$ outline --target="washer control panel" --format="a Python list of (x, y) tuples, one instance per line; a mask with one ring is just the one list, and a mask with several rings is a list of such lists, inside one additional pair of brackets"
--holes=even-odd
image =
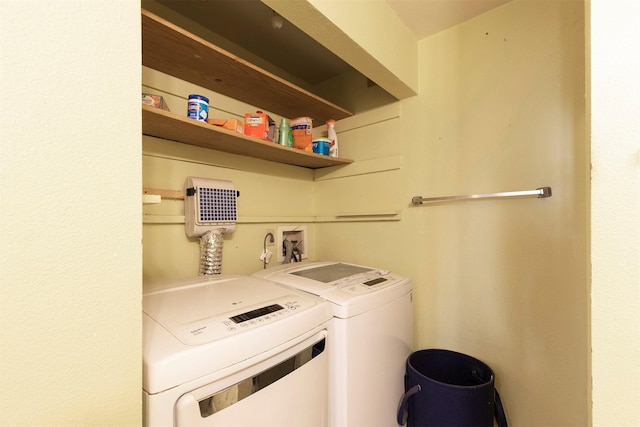
[(370, 271), (341, 279), (334, 282), (333, 285), (343, 291), (353, 294), (364, 294), (377, 291), (377, 290), (391, 286), (405, 279), (392, 273), (386, 270), (370, 270)]

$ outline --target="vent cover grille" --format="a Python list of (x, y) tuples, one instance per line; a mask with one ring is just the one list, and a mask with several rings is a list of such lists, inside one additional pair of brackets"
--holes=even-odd
[(185, 227), (187, 235), (191, 237), (201, 236), (208, 231), (218, 231), (222, 233), (234, 232), (237, 216), (237, 202), (238, 192), (230, 181), (206, 179), (207, 178), (188, 177), (185, 182)]

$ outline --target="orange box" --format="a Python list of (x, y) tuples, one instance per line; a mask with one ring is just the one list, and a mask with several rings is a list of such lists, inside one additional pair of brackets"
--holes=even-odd
[(215, 126), (219, 126), (225, 129), (231, 130), (237, 132), (241, 134), (243, 133), (243, 121), (234, 118), (232, 119), (221, 119), (209, 118), (208, 123)]
[(169, 111), (169, 109), (164, 100), (162, 96), (158, 95), (142, 93), (142, 104), (152, 106), (158, 108), (160, 108), (164, 110)]
[(257, 111), (256, 113), (245, 113), (244, 130), (244, 134), (272, 142), (275, 140), (275, 122), (266, 114), (261, 111)]
[(311, 152), (312, 142), (312, 119), (308, 117), (298, 117), (300, 118), (291, 119), (290, 124), (293, 137), (294, 148), (307, 149), (308, 146)]

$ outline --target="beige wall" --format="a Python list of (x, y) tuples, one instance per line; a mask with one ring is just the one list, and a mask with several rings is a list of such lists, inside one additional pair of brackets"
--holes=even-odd
[(139, 426), (141, 422), (141, 234), (140, 87), (139, 2), (131, 1), (54, 2), (46, 1), (15, 2), (0, 1), (0, 140), (0, 240), (2, 244), (0, 272), (0, 424), (4, 426)]
[[(494, 368), (512, 425), (586, 425), (589, 418), (589, 300), (587, 228), (588, 146), (585, 136), (584, 69), (584, 11), (580, 2), (516, 2), (420, 42), (420, 95), (338, 123), (341, 155), (357, 160), (354, 165), (300, 177), (296, 168), (281, 168), (278, 174), (269, 174), (269, 163), (229, 157), (229, 164), (214, 159), (206, 160), (198, 148), (183, 150), (184, 159), (167, 159), (168, 144), (145, 139), (144, 186), (180, 189), (187, 174), (232, 180), (241, 191), (239, 227), (225, 242), (223, 271), (248, 274), (262, 267), (258, 259), (266, 229), (297, 215), (313, 230), (312, 258), (336, 259), (389, 268), (415, 279), (416, 348), (442, 347), (468, 353), (484, 360)], [(144, 224), (145, 279), (179, 276), (197, 272), (198, 244), (186, 238), (180, 218), (181, 203), (145, 207), (150, 222), (153, 215), (173, 215), (176, 224)], [(533, 189), (550, 185), (555, 195), (548, 199), (491, 200), (410, 207), (411, 197)], [(216, 108), (239, 115), (251, 106), (232, 106), (228, 100), (210, 93)], [(166, 89), (172, 80), (145, 73), (145, 84)], [(338, 215), (356, 213), (355, 221), (342, 221)], [(185, 99), (174, 99), (166, 93), (179, 112)], [(193, 88), (172, 88), (169, 92), (186, 94)]]
[[(314, 215), (313, 170), (296, 167), (178, 144), (151, 137), (143, 136), (143, 187), (182, 191), (186, 176), (191, 176), (232, 181), (241, 196), (237, 199), (239, 216), (238, 223), (235, 231), (224, 236), (224, 243), (222, 272), (228, 274), (250, 274), (263, 267), (259, 257), (264, 247), (264, 238), (268, 230), (275, 231), (278, 225), (307, 225), (311, 240), (309, 250), (313, 250), (313, 227)], [(163, 199), (161, 203), (144, 206), (143, 247), (144, 280), (149, 283), (165, 279), (197, 275), (199, 266), (199, 239), (186, 237), (184, 222), (184, 201)], [(233, 117), (243, 118), (245, 113), (255, 111), (257, 107), (251, 106), (143, 67), (143, 90), (163, 95), (172, 112), (186, 114), (188, 93), (198, 93), (210, 98), (210, 117), (228, 118)], [(271, 114), (272, 118), (279, 122), (279, 116)]]
[[(341, 123), (341, 150), (359, 161), (346, 169), (352, 177), (316, 180), (295, 168), (146, 141), (144, 164), (165, 162), (152, 152), (177, 158), (176, 176), (167, 181), (145, 176), (154, 183), (181, 186), (192, 158), (214, 156), (239, 172), (223, 172), (244, 191), (240, 201), (244, 223), (225, 245), (225, 266), (235, 273), (254, 271), (265, 228), (278, 223), (306, 222), (312, 227), (315, 257), (343, 259), (389, 267), (416, 279), (416, 346), (452, 346), (486, 359), (495, 368), (512, 425), (583, 425), (589, 411), (587, 357), (589, 291), (584, 263), (589, 242), (580, 243), (587, 178), (579, 124), (564, 124), (542, 114), (545, 98), (537, 93), (505, 93), (504, 103), (526, 113), (520, 121), (490, 94), (510, 83), (491, 76), (503, 65), (514, 70), (541, 59), (539, 88), (554, 100), (549, 106), (568, 120), (580, 119), (577, 69), (582, 43), (574, 39), (583, 18), (568, 2), (541, 15), (519, 2), (421, 43), (420, 95), (382, 112), (389, 122), (367, 115), (369, 125), (359, 130)], [(140, 169), (139, 104), (130, 94), (139, 91), (139, 44), (129, 42), (139, 36), (138, 2), (95, 2), (70, 8), (44, 1), (27, 3), (0, 2), (2, 52), (0, 190), (2, 257), (0, 263), (0, 411), (5, 425), (140, 425)], [(593, 56), (592, 158), (594, 170), (592, 202), (593, 294), (593, 425), (638, 425), (639, 360), (637, 158), (638, 65), (633, 42), (638, 39), (637, 4), (620, 1), (626, 7), (611, 9), (607, 0), (596, 0), (591, 12)], [(483, 201), (415, 208), (409, 207), (409, 197), (504, 189), (551, 185), (555, 196), (544, 200)], [(378, 222), (316, 223), (326, 213), (373, 210), (391, 220)], [(277, 197), (283, 185), (294, 184), (293, 198), (305, 200), (298, 214), (262, 199), (258, 182), (267, 179), (266, 198)], [(78, 99), (85, 101), (88, 93), (97, 94), (101, 114), (78, 116)], [(17, 107), (26, 96), (40, 102), (36, 122)], [(182, 224), (165, 226), (169, 242), (185, 239)], [(556, 34), (551, 55), (532, 35), (546, 36)], [(145, 267), (150, 246), (151, 224), (145, 224)], [(218, 176), (220, 167), (199, 166), (192, 170)], [(457, 60), (472, 68), (447, 77)], [(476, 61), (472, 45), (496, 62)], [(545, 92), (545, 85), (560, 81), (558, 93)], [(184, 275), (181, 266), (158, 275)], [(506, 118), (520, 126), (506, 133)], [(480, 117), (484, 111), (500, 110), (501, 115)], [(192, 252), (197, 242), (180, 242)], [(543, 144), (535, 151), (522, 143)], [(526, 123), (530, 115), (540, 127)], [(378, 135), (383, 144), (370, 144)], [(420, 123), (423, 133), (411, 128)]]
[[(589, 288), (587, 227), (588, 211), (588, 146), (585, 136), (583, 8), (580, 2), (514, 2), (462, 25), (420, 41), (420, 95), (401, 102), (400, 118), (340, 134), (342, 154), (360, 159), (398, 155), (402, 158), (400, 170), (317, 183), (318, 207), (336, 202), (363, 211), (396, 209), (402, 211), (401, 222), (317, 225), (318, 257), (344, 259), (391, 268), (415, 279), (415, 348), (447, 348), (471, 354), (493, 366), (511, 425), (587, 425), (589, 418)], [(409, 207), (412, 196), (436, 196), (533, 189), (551, 185), (554, 197), (546, 199), (507, 199), (448, 203), (417, 207)]]

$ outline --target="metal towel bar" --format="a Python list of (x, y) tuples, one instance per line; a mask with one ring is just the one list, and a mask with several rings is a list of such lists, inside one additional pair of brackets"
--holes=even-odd
[(544, 198), (551, 197), (552, 193), (551, 187), (542, 187), (535, 190), (506, 192), (492, 193), (470, 195), (450, 196), (434, 197), (424, 198), (420, 196), (416, 196), (412, 198), (412, 204), (416, 205), (420, 205), (424, 203), (461, 200), (488, 198), (512, 197), (536, 196), (539, 198)]

